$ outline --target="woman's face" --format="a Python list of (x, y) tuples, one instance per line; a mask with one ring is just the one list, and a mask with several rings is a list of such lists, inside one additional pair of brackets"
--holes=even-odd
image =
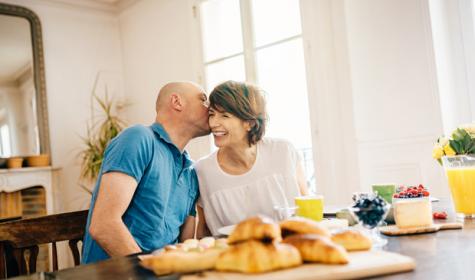
[(240, 119), (234, 115), (225, 111), (221, 112), (213, 108), (209, 108), (209, 124), (212, 133), (214, 137), (215, 146), (219, 147), (217, 148), (230, 147), (236, 145), (247, 145), (248, 143), (247, 135), (250, 128), (249, 122)]

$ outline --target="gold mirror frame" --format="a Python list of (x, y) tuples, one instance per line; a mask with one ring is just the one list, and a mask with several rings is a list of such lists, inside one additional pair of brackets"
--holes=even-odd
[(47, 102), (46, 91), (45, 74), (44, 59), (41, 24), (39, 18), (34, 12), (24, 7), (2, 3), (0, 3), (0, 14), (21, 17), (27, 19), (30, 25), (31, 35), (32, 41), (33, 59), (34, 82), (36, 93), (36, 103), (38, 128), (40, 147), (40, 154), (50, 154), (50, 144)]

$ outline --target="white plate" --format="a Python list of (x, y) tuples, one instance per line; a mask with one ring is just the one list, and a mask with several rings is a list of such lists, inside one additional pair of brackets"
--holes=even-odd
[(218, 233), (224, 235), (229, 236), (232, 232), (236, 226), (237, 225), (228, 225), (230, 226), (226, 226), (218, 229)]

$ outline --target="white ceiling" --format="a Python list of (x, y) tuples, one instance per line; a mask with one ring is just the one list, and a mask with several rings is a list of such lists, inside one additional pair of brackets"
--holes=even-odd
[(16, 78), (16, 75), (26, 66), (32, 61), (32, 47), (30, 29), (29, 23), (26, 19), (12, 16), (0, 15), (0, 82), (8, 82)]

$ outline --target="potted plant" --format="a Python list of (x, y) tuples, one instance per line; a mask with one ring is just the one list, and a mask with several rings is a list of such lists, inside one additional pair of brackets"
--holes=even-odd
[(99, 105), (100, 111), (100, 115), (93, 116), (87, 127), (87, 136), (82, 138), (85, 147), (79, 154), (81, 161), (80, 186), (88, 192), (92, 194), (92, 190), (89, 186), (95, 183), (102, 164), (104, 151), (111, 140), (119, 134), (125, 127), (126, 123), (119, 115), (128, 105), (128, 103), (116, 101), (108, 96), (106, 91), (105, 97), (102, 99), (93, 93), (93, 100)]

